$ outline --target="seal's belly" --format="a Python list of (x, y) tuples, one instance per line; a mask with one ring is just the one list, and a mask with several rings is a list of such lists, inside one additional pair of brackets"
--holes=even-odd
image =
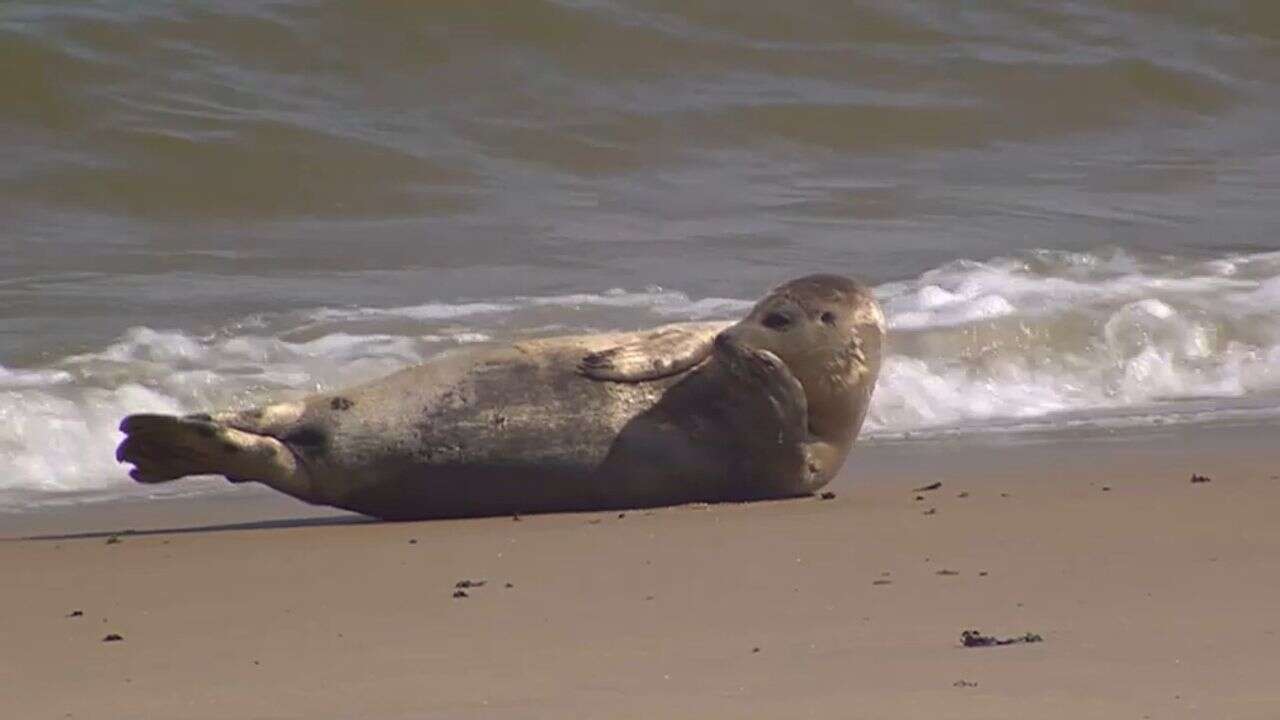
[(608, 496), (616, 491), (603, 469), (614, 451), (620, 433), (655, 405), (680, 376), (647, 383), (602, 382), (579, 376), (572, 361), (578, 353), (534, 357), (512, 350), (475, 358), (464, 356), (415, 368), (369, 386), (353, 389), (340, 398), (316, 398), (307, 408), (328, 435), (326, 451), (313, 455), (310, 464), (327, 502), (382, 517), (462, 514), (477, 512), (514, 512), (608, 504)]
[(438, 398), (423, 404), (418, 444), (426, 465), (499, 467), (562, 472), (590, 472), (601, 464), (622, 427), (655, 404), (666, 384), (658, 383), (626, 384), (589, 380), (560, 364), (519, 360), (507, 363), (479, 366)]

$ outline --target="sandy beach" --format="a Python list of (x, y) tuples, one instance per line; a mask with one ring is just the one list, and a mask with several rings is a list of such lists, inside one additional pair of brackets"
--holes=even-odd
[[(254, 491), (213, 499), (115, 503), (0, 517), (6, 589), (0, 596), (0, 716), (19, 718), (276, 718), (641, 717), (1058, 718), (1275, 718), (1280, 710), (1280, 616), (1276, 612), (1280, 456), (1275, 426), (1255, 424), (1012, 442), (995, 437), (940, 443), (886, 443), (858, 449), (827, 499), (416, 523), (374, 523)], [(1036, 633), (1043, 642), (966, 649), (959, 640), (966, 629), (1001, 638)]]
[[(0, 720), (431, 720), (435, 719), (1280, 720), (1280, 1), (1141, 2), (765, 1), (340, 2), (333, 0), (0, 1)], [(393, 524), (299, 502), (261, 487), (206, 477), (153, 486), (129, 478), (159, 479), (212, 470), (310, 487), (397, 479), (411, 466), (466, 466), (452, 496), (469, 509), (473, 476), (524, 492), (518, 468), (587, 468), (638, 494), (668, 476), (711, 487), (730, 466), (741, 486), (804, 433), (807, 473), (829, 474), (874, 365), (879, 367), (856, 448), (822, 498)], [(643, 351), (548, 353), (549, 338), (745, 319), (804, 386), (805, 410), (769, 391), (788, 426), (766, 429), (752, 395), (698, 380), (673, 392), (642, 377), (690, 367), (706, 343), (670, 334)], [(771, 290), (816, 273), (859, 280), (882, 308), (888, 341), (842, 331), (880, 318), (835, 303), (833, 278), (755, 313)], [(241, 434), (135, 418), (122, 453), (124, 417), (246, 412)], [(394, 517), (402, 501), (370, 488), (325, 496)], [(302, 414), (251, 411), (316, 396)], [(422, 480), (442, 512), (441, 475)], [(705, 446), (731, 445), (732, 466)]]

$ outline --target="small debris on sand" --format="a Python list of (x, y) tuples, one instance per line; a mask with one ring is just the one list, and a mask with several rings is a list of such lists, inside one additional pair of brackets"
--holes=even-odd
[(105, 542), (106, 545), (118, 544), (122, 542), (121, 538), (117, 535), (110, 535)]
[(757, 646), (752, 648), (752, 654), (761, 652), (761, 648)]
[(1107, 492), (1113, 489), (1109, 486), (1102, 486), (1101, 489), (1102, 491)]
[(973, 688), (978, 687), (978, 683), (974, 682), (967, 681), (962, 679), (957, 681), (953, 683), (953, 687), (962, 688)]
[(936, 508), (930, 508), (921, 513), (924, 515), (934, 515), (938, 512)]
[(981, 571), (977, 574), (981, 577), (985, 577), (989, 575), (989, 571)]
[(1211, 482), (1211, 478), (1207, 476), (1196, 474), (1192, 474), (1190, 480), (1191, 483), (1206, 483)]
[(72, 611), (65, 616), (68, 618), (74, 618), (83, 617), (84, 614), (82, 610), (77, 610)]
[(510, 582), (506, 582), (504, 585), (505, 588), (510, 589), (515, 588), (514, 584)]
[(413, 545), (418, 543), (418, 541), (416, 538), (412, 538), (408, 540), (408, 544)]
[(926, 498), (922, 495), (916, 495), (914, 498), (915, 501), (922, 501)]
[(511, 518), (513, 522), (518, 522), (522, 521), (521, 515), (517, 514), (513, 514)]
[(892, 581), (887, 579), (880, 579), (873, 581), (872, 586), (883, 586), (892, 584)]
[(955, 576), (960, 575), (958, 571), (947, 569), (940, 569), (934, 574), (942, 576)]
[(825, 491), (827, 492), (823, 492), (819, 495), (820, 500), (830, 500), (836, 498), (836, 493), (829, 491)]
[(939, 481), (920, 487), (914, 489), (914, 492), (924, 492), (936, 490), (942, 487), (942, 483)]
[(1032, 633), (1026, 633), (1022, 635), (1009, 638), (997, 638), (993, 636), (982, 635), (979, 631), (973, 630), (962, 631), (961, 638), (961, 643), (965, 648), (1000, 646), (1019, 644), (1038, 643), (1043, 641), (1042, 636)]
[(124, 638), (119, 634), (115, 633), (110, 633), (103, 637), (102, 642), (116, 642), (123, 641)]
[(456, 599), (465, 598), (469, 597), (469, 594), (465, 590), (459, 589), (454, 591), (452, 597)]
[(619, 513), (617, 517), (618, 519), (622, 519), (626, 517), (626, 513), (624, 512), (620, 513)]
[(966, 491), (963, 491), (957, 494), (957, 498), (968, 498), (970, 495), (970, 493)]
[(463, 579), (454, 584), (456, 589), (465, 589), (482, 587), (487, 584), (487, 580), (477, 580)]
[(1004, 492), (1001, 492), (999, 496), (1003, 498), (1007, 498), (1011, 497), (1010, 493)]
[(588, 520), (588, 524), (597, 525), (595, 524), (599, 524), (603, 521), (602, 520), (598, 518), (594, 519)]

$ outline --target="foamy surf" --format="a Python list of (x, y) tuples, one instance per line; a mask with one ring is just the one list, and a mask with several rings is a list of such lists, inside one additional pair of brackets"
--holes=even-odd
[[(877, 287), (892, 328), (891, 343), (866, 428), (867, 437), (946, 436), (977, 432), (1054, 431), (1090, 425), (1119, 428), (1156, 423), (1191, 422), (1275, 413), (1280, 369), (1280, 253), (1244, 254), (1209, 259), (1137, 258), (1123, 252), (1070, 253), (1045, 251), (982, 261), (955, 261), (908, 280)], [(670, 321), (736, 317), (752, 304), (747, 298), (693, 298), (671, 289), (651, 288), (590, 294), (483, 299), (459, 304), (433, 303), (400, 307), (331, 307), (237, 320), (206, 336), (138, 326), (105, 348), (57, 360), (42, 367), (0, 368), (0, 504), (11, 507), (158, 492), (132, 484), (113, 457), (119, 419), (129, 412), (179, 413), (238, 406), (358, 383), (463, 345), (548, 334), (644, 326)], [(209, 483), (185, 486), (207, 492), (225, 485)]]

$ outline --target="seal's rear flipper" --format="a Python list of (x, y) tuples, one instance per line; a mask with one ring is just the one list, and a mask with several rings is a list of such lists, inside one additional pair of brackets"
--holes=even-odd
[(137, 481), (144, 483), (162, 483), (190, 475), (215, 474), (238, 480), (256, 480), (275, 486), (296, 484), (299, 470), (295, 456), (284, 444), (275, 438), (234, 429), (201, 415), (182, 417), (153, 414), (139, 414), (126, 417), (119, 427), (127, 436), (117, 449), (116, 459), (136, 466), (129, 474)]

